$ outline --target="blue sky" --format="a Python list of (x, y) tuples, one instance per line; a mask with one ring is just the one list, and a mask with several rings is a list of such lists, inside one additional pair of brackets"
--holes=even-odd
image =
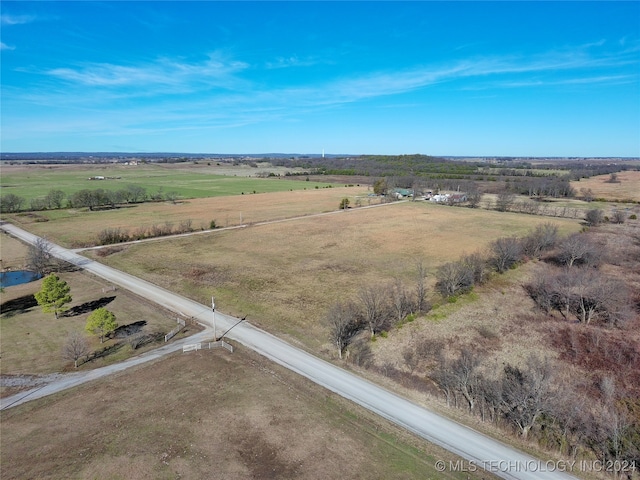
[(1, 2), (1, 151), (6, 152), (69, 151), (232, 153), (341, 153), (512, 156), (640, 156), (640, 2), (212, 2)]

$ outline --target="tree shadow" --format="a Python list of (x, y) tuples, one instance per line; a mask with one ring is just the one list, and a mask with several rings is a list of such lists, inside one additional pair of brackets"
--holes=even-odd
[(145, 320), (141, 320), (127, 325), (122, 325), (116, 328), (108, 337), (111, 338), (123, 338), (139, 333), (147, 323)]
[(79, 315), (93, 311), (97, 309), (105, 306), (111, 302), (117, 297), (112, 296), (110, 297), (103, 297), (97, 300), (87, 302), (81, 305), (73, 307), (59, 316), (67, 317), (71, 317)]
[(87, 356), (83, 363), (84, 363), (108, 356), (109, 355), (116, 352), (125, 345), (123, 342), (119, 342), (112, 345), (103, 347), (99, 350), (93, 352)]
[(37, 302), (33, 294), (30, 294), (5, 302), (0, 305), (0, 312), (2, 315), (11, 316), (15, 315), (19, 313), (23, 313), (36, 306), (37, 306)]

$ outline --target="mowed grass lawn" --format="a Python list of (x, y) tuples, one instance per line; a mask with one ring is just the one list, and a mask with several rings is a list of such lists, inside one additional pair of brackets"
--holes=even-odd
[(494, 240), (502, 236), (524, 235), (538, 224), (552, 221), (563, 234), (580, 230), (580, 221), (433, 205), (423, 202), (406, 202), (365, 209), (358, 209), (317, 217), (124, 247), (121, 251), (99, 260), (206, 304), (213, 294), (221, 311), (239, 316), (247, 315), (249, 321), (315, 350), (332, 347), (327, 344), (327, 330), (322, 321), (331, 303), (355, 298), (360, 287), (379, 284), (388, 285), (398, 278), (411, 290), (415, 286), (415, 264), (421, 260), (431, 273), (429, 281), (434, 284), (433, 274), (439, 265), (485, 248)]
[[(258, 193), (308, 189), (316, 186), (325, 187), (327, 183), (308, 182), (302, 177), (298, 180), (287, 180), (280, 178), (252, 178), (245, 176), (225, 176), (218, 174), (218, 170), (198, 165), (182, 165), (178, 167), (161, 164), (145, 164), (136, 166), (114, 165), (83, 165), (61, 166), (46, 165), (25, 167), (21, 166), (2, 165), (1, 195), (13, 193), (26, 199), (28, 206), (30, 199), (43, 198), (52, 189), (62, 190), (68, 197), (83, 189), (102, 189), (112, 191), (124, 189), (128, 185), (135, 185), (145, 188), (148, 195), (175, 192), (179, 198), (198, 198), (247, 194), (254, 191)], [(96, 176), (106, 177), (106, 180), (89, 180)], [(254, 174), (261, 170), (256, 168)]]

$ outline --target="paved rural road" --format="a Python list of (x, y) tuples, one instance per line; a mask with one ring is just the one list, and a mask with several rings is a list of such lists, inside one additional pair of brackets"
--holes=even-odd
[[(480, 433), (434, 413), (336, 366), (299, 349), (243, 321), (229, 333), (228, 337), (250, 348), (275, 362), (356, 403), (431, 442), (441, 446), (467, 460), (465, 469), (483, 468), (505, 479), (565, 479), (576, 478), (560, 470), (570, 470), (566, 464), (539, 461)], [(56, 256), (176, 312), (195, 318), (205, 325), (212, 325), (212, 313), (210, 308), (130, 275), (106, 266), (53, 244), (52, 253)], [(204, 332), (116, 365), (81, 373), (72, 374), (38, 389), (18, 395), (1, 400), (3, 409), (68, 388), (159, 357), (164, 354), (181, 348), (183, 343), (194, 343), (212, 337), (213, 331), (209, 328)], [(28, 243), (34, 243), (37, 237), (10, 224), (3, 224), (2, 229)], [(218, 335), (237, 323), (239, 319), (216, 312)], [(452, 469), (448, 463), (435, 465), (448, 471)]]

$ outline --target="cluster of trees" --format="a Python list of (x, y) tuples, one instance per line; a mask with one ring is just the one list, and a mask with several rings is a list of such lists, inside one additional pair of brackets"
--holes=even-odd
[(525, 289), (540, 309), (546, 313), (558, 312), (566, 320), (576, 320), (584, 324), (589, 324), (594, 321), (614, 326), (623, 326), (634, 314), (632, 297), (629, 289), (624, 281), (603, 271), (598, 268), (604, 260), (604, 247), (594, 240), (589, 232), (571, 234), (561, 242), (554, 254), (547, 257), (545, 263), (531, 282), (525, 285)]
[(563, 197), (571, 197), (575, 196), (576, 192), (570, 184), (570, 177), (568, 174), (561, 177), (553, 176), (549, 175), (540, 177), (527, 177), (523, 179), (517, 178), (509, 182), (509, 187), (510, 191), (531, 197), (537, 197), (541, 198), (546, 197), (558, 198)]
[(74, 193), (69, 197), (68, 201), (70, 208), (80, 208), (87, 207), (91, 210), (97, 207), (107, 206), (114, 207), (119, 204), (130, 203), (137, 203), (144, 202), (148, 198), (145, 188), (134, 185), (127, 185), (124, 189), (116, 190), (105, 190), (100, 188), (92, 190), (88, 189), (84, 189)]
[(436, 289), (445, 299), (466, 293), (487, 280), (491, 272), (503, 273), (526, 259), (541, 258), (546, 262), (531, 281), (524, 286), (526, 290), (539, 308), (546, 313), (556, 312), (566, 319), (572, 319), (587, 324), (598, 321), (617, 326), (624, 325), (634, 314), (632, 297), (624, 281), (597, 269), (603, 259), (604, 247), (594, 240), (588, 232), (575, 233), (559, 241), (557, 227), (549, 222), (538, 226), (524, 238), (510, 237), (500, 238), (491, 243), (486, 254), (476, 253), (467, 255), (456, 261), (446, 263), (438, 268), (436, 274)]
[[(638, 314), (629, 286), (618, 276), (610, 275), (601, 267), (606, 260), (607, 247), (596, 238), (609, 238), (611, 234), (598, 237), (597, 230), (591, 229), (559, 239), (552, 225), (542, 225), (520, 241), (508, 241), (498, 248), (499, 240), (492, 244), (488, 261), (498, 271), (500, 252), (520, 250), (527, 257), (541, 258), (536, 274), (524, 287), (544, 315), (556, 313), (558, 317), (569, 321), (568, 326), (555, 333), (552, 340), (567, 361), (586, 369), (591, 375), (567, 377), (559, 363), (552, 364), (549, 360), (532, 357), (519, 367), (508, 363), (498, 367), (480, 347), (464, 346), (456, 351), (445, 342), (426, 339), (406, 348), (403, 357), (411, 374), (421, 367), (426, 379), (434, 382), (450, 406), (464, 408), (480, 418), (513, 429), (525, 438), (533, 432), (537, 440), (573, 458), (584, 452), (604, 461), (640, 462), (640, 401), (637, 394), (640, 359), (636, 346), (622, 335), (620, 339), (612, 334), (600, 335), (598, 324), (607, 327), (606, 332), (625, 327)], [(439, 270), (439, 286), (443, 296), (470, 289), (475, 263), (468, 257)], [(617, 252), (616, 265), (628, 256), (631, 269), (637, 268), (637, 249)], [(601, 217), (597, 216), (592, 224), (597, 224)]]
[(392, 326), (401, 322), (409, 315), (422, 313), (429, 310), (431, 305), (427, 302), (426, 277), (426, 270), (423, 264), (419, 262), (416, 266), (416, 281), (414, 287), (410, 291), (399, 279), (390, 285), (377, 284), (364, 286), (359, 290), (355, 299), (334, 303), (329, 309), (324, 319), (329, 328), (330, 341), (335, 345), (340, 358), (351, 343), (360, 332), (367, 331), (372, 339), (376, 334), (387, 330)]
[(17, 212), (21, 210), (25, 202), (24, 198), (12, 193), (4, 194), (0, 199), (0, 212), (5, 213), (12, 213)]
[[(104, 229), (98, 233), (96, 241), (98, 245), (106, 245), (124, 242), (171, 235), (191, 232), (194, 230), (192, 219), (184, 219), (177, 226), (170, 222), (166, 222), (163, 224), (154, 224), (150, 226), (140, 226), (132, 231), (127, 230), (120, 227), (108, 228)], [(215, 221), (210, 222), (210, 228), (215, 228)]]
[[(483, 420), (512, 430), (525, 438), (533, 437), (563, 454), (575, 459), (580, 454), (588, 452), (603, 461), (624, 461), (631, 462), (640, 460), (640, 420), (635, 413), (640, 406), (640, 402), (611, 375), (603, 375), (597, 380), (594, 388), (579, 379), (575, 380), (563, 376), (557, 366), (547, 359), (536, 356), (529, 357), (523, 365), (504, 364), (498, 368), (490, 359), (489, 355), (471, 347), (464, 347), (456, 352), (449, 351), (444, 341), (424, 340), (406, 348), (403, 354), (407, 367), (413, 372), (417, 369), (428, 373), (424, 380), (434, 382), (449, 406), (464, 409)], [(590, 396), (584, 394), (591, 387)]]
[(545, 223), (538, 226), (524, 238), (510, 237), (505, 237), (497, 239), (489, 245), (488, 253), (484, 254), (478, 252), (463, 257), (457, 261), (446, 263), (438, 268), (436, 274), (436, 289), (443, 297), (448, 298), (469, 292), (476, 285), (480, 285), (488, 279), (491, 272), (503, 273), (527, 258), (539, 258), (543, 252), (550, 250), (555, 246), (558, 239), (558, 227), (550, 223)]
[[(101, 207), (109, 207), (113, 208), (118, 205), (140, 203), (147, 201), (169, 201), (176, 202), (178, 198), (177, 192), (164, 192), (161, 188), (156, 193), (148, 194), (145, 188), (137, 185), (128, 185), (120, 190), (90, 189), (83, 189), (68, 196), (62, 190), (53, 189), (48, 192), (45, 197), (32, 199), (27, 209), (33, 211), (59, 209), (67, 206), (71, 208), (87, 208), (91, 210)], [(27, 202), (24, 198), (10, 192), (2, 196), (0, 200), (0, 213), (14, 213), (24, 210)]]
[[(72, 300), (68, 283), (52, 272), (43, 280), (41, 288), (34, 296), (37, 302), (42, 308), (44, 313), (53, 313), (57, 320), (60, 314), (68, 310), (68, 305)], [(115, 315), (103, 307), (95, 309), (88, 317), (85, 329), (88, 333), (97, 335), (102, 343), (106, 335), (112, 333), (118, 326)], [(63, 346), (62, 350), (63, 358), (74, 361), (75, 368), (78, 366), (78, 360), (89, 353), (90, 349), (87, 340), (79, 332), (72, 332)]]

